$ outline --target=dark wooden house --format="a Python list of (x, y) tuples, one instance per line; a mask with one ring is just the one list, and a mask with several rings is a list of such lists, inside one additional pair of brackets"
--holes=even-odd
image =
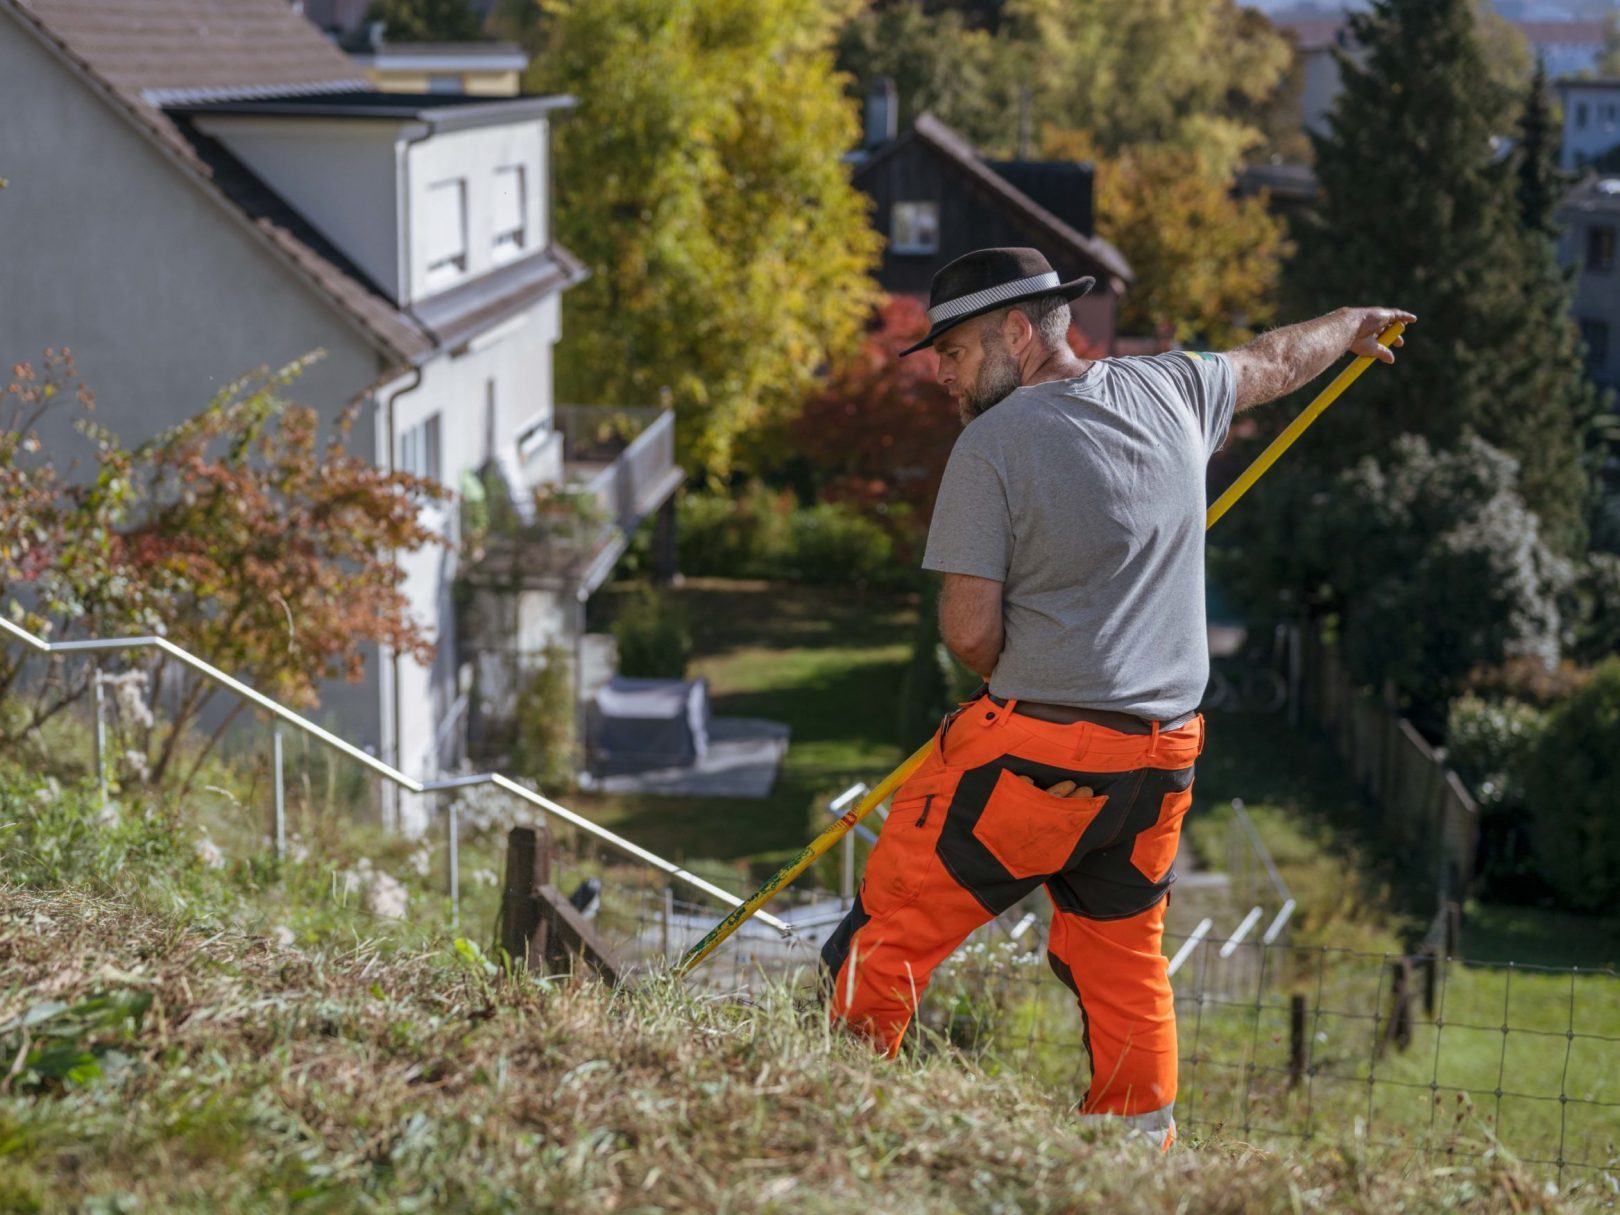
[(1108, 354), (1114, 351), (1119, 305), (1134, 276), (1120, 252), (1094, 233), (1092, 166), (1070, 162), (985, 161), (953, 129), (926, 113), (909, 130), (896, 134), (885, 130), (885, 98), (878, 92), (869, 106), (866, 148), (855, 154), (854, 183), (874, 200), (873, 221), (888, 240), (878, 278), (890, 293), (927, 297), (933, 273), (955, 258), (980, 247), (1028, 246), (1040, 249), (1065, 280), (1082, 275), (1095, 275), (1097, 286), (1073, 304), (1074, 322), (1090, 346)]

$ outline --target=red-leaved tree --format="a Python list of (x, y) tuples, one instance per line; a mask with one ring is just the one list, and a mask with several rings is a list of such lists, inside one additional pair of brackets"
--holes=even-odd
[(888, 296), (855, 354), (833, 368), (821, 390), (808, 399), (793, 428), (794, 443), (816, 472), (818, 493), (824, 500), (848, 502), (889, 521), (898, 533), (918, 535), (926, 525), (938, 482), (960, 427), (955, 403), (935, 380), (937, 358), (930, 350), (902, 359), (898, 354), (929, 330), (925, 307), (911, 296)]
[[(313, 707), (321, 680), (360, 677), (367, 648), (380, 643), (428, 662), (433, 650), (409, 612), (395, 555), (441, 541), (422, 521), (423, 503), (447, 496), (437, 484), (379, 468), (348, 449), (352, 410), (323, 438), (316, 411), (290, 403), (282, 395), (308, 359), (273, 373), (261, 370), (223, 389), (199, 415), (132, 450), (99, 431), (98, 467), (92, 480), (71, 484), (51, 479), (50, 527), (25, 566), (0, 567), (0, 576), (30, 584), (33, 612), (64, 634), (157, 633), (291, 707)], [(163, 704), (157, 721), (136, 730), (132, 741), (153, 784), (170, 775), (190, 726), (216, 693), (216, 685), (167, 657), (133, 654), (148, 678), (146, 701)], [(25, 733), (84, 690), (63, 684), (28, 712), (8, 717), (11, 731)], [(188, 781), (244, 704), (238, 700), (200, 747), (191, 749)], [(15, 504), (4, 496), (10, 470), (0, 469), (0, 512)], [(18, 526), (14, 519), (0, 518), (0, 537)]]

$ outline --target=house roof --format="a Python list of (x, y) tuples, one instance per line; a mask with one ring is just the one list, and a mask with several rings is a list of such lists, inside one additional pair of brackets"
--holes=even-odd
[(1558, 79), (1554, 84), (1559, 90), (1580, 89), (1596, 89), (1611, 90), (1620, 89), (1620, 79), (1612, 78), (1578, 78), (1571, 77)]
[[(284, 0), (0, 0), (0, 11), (10, 12), (154, 143), (191, 179), (214, 196), (395, 365), (419, 363), (447, 344), (441, 333), (462, 328), (466, 319), (446, 310), (436, 326), (392, 302), (367, 276), (223, 146), (195, 129), (187, 115), (205, 109), (209, 100), (294, 97), (319, 93), (332, 104), (337, 96), (368, 103), (383, 96), (357, 74), (354, 64)], [(525, 285), (507, 293), (506, 315), (539, 296), (581, 280), (587, 271), (570, 255), (555, 246), (513, 265), (526, 267)], [(464, 110), (478, 105), (456, 96), (443, 99)], [(477, 313), (488, 315), (490, 301), (480, 300)], [(491, 99), (491, 107), (511, 104), (511, 99)]]
[(1135, 275), (1121, 253), (1105, 239), (1084, 234), (1030, 198), (978, 156), (972, 146), (955, 131), (928, 112), (919, 116), (911, 130), (886, 143), (855, 169), (857, 178), (887, 160), (915, 139), (937, 152), (975, 186), (1015, 213), (1046, 238), (1125, 283), (1134, 282)]
[(1513, 23), (1531, 45), (1562, 45), (1601, 46), (1605, 38), (1605, 23), (1601, 21), (1540, 22), (1526, 21)]
[(217, 99), (169, 107), (170, 116), (237, 116), (372, 120), (422, 122), (437, 131), (464, 129), (544, 116), (556, 110), (572, 108), (576, 102), (568, 95), (478, 98), (458, 94), (354, 91), (240, 99)]

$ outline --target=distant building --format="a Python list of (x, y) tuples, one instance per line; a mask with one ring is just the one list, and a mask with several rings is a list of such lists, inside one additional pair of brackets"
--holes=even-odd
[[(1356, 48), (1343, 15), (1313, 10), (1272, 13), (1273, 25), (1293, 38), (1304, 65), (1302, 98), (1303, 128), (1319, 134), (1326, 131), (1326, 121), (1340, 89), (1340, 75), (1335, 51), (1355, 56)], [(1512, 22), (1525, 38), (1534, 56), (1542, 61), (1550, 79), (1595, 71), (1603, 53), (1605, 23), (1591, 20), (1524, 19)]]
[(1601, 21), (1579, 20), (1524, 20), (1513, 22), (1529, 43), (1534, 56), (1542, 62), (1549, 78), (1596, 72), (1604, 50), (1605, 23)]
[[(380, 90), (391, 92), (447, 93), (477, 96), (516, 96), (521, 90), (521, 77), (529, 62), (526, 53), (515, 42), (469, 41), (446, 43), (411, 43), (388, 39), (382, 23), (365, 20), (373, 0), (295, 0), (295, 8), (352, 56), (367, 80)], [(489, 4), (472, 4), (473, 10), (487, 17)]]
[(1121, 253), (1094, 233), (1092, 169), (1089, 165), (1070, 162), (986, 161), (950, 127), (926, 113), (904, 134), (894, 130), (892, 94), (884, 95), (880, 92), (869, 104), (866, 144), (854, 157), (854, 184), (873, 199), (873, 220), (888, 241), (877, 278), (889, 293), (914, 295), (926, 301), (934, 273), (953, 259), (977, 248), (1016, 245), (1039, 248), (1065, 280), (1084, 275), (1096, 276), (1096, 287), (1072, 304), (1075, 327), (1097, 348), (1114, 351), (1120, 302), (1135, 276)]
[(464, 94), (470, 96), (518, 96), (528, 57), (516, 43), (476, 42), (435, 44), (382, 42), (367, 49), (350, 51), (350, 56), (371, 83), (384, 92)]
[(1578, 170), (1596, 162), (1620, 145), (1620, 79), (1564, 79), (1557, 82), (1564, 114), (1560, 167), (1566, 171)]
[[(0, 0), (0, 163), (10, 184), (0, 197), (0, 228), (6, 239), (0, 318), (4, 360), (36, 359), (46, 346), (71, 346), (84, 381), (98, 391), (98, 419), (133, 444), (195, 414), (221, 386), (259, 365), (279, 366), (318, 348), (327, 353), (293, 389), (328, 420), (356, 407), (352, 446), (382, 467), (425, 475), (459, 492), (482, 467), (502, 469), (518, 517), (534, 514), (534, 489), (571, 481), (605, 504), (604, 525), (564, 545), (531, 547), (505, 589), (502, 645), (531, 657), (549, 645), (579, 646), (584, 600), (606, 576), (636, 520), (665, 504), (682, 478), (673, 463), (672, 415), (649, 410), (642, 433), (599, 442), (600, 420), (553, 404), (552, 369), (563, 292), (586, 277), (584, 267), (551, 236), (549, 126), (566, 97), (497, 98), (375, 92), (348, 57), (282, 0)], [(402, 559), (412, 611), (438, 646), (431, 667), (387, 651), (369, 654), (364, 683), (323, 689), (323, 714), (409, 774), (430, 777), (455, 761), (468, 706), (489, 698), (473, 686), (477, 655), (460, 634), (450, 586), (458, 574), (455, 545)], [(459, 512), (435, 509), (431, 522), (452, 543), (459, 537)], [(79, 439), (64, 429), (45, 438), (66, 455)]]
[(1557, 216), (1562, 228), (1559, 247), (1561, 261), (1577, 268), (1577, 285), (1572, 309), (1587, 349), (1588, 366), (1595, 381), (1620, 388), (1620, 295), (1620, 268), (1616, 264), (1617, 234), (1620, 230), (1620, 176), (1589, 178), (1569, 192)]
[(1333, 53), (1337, 50), (1348, 51), (1351, 47), (1348, 31), (1342, 15), (1312, 11), (1304, 13), (1279, 13), (1273, 15), (1273, 25), (1293, 39), (1302, 67), (1301, 109), (1303, 129), (1319, 134), (1327, 132), (1327, 115), (1331, 110), (1340, 88), (1340, 71)]

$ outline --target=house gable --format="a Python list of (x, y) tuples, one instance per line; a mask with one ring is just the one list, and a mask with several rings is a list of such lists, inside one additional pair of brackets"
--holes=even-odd
[(321, 348), (328, 356), (307, 373), (298, 395), (335, 407), (379, 374), (376, 347), (315, 294), (243, 221), (184, 172), (66, 60), (16, 22), (0, 16), (0, 90), (28, 104), (0, 104), (0, 159), (10, 183), (0, 198), (0, 221), (8, 246), (4, 291), (0, 291), (0, 333), (6, 334), (9, 360), (37, 359), (47, 345), (75, 348), (85, 383), (120, 406), (115, 426), (132, 442), (192, 415), (222, 386), (258, 365), (283, 363)]

